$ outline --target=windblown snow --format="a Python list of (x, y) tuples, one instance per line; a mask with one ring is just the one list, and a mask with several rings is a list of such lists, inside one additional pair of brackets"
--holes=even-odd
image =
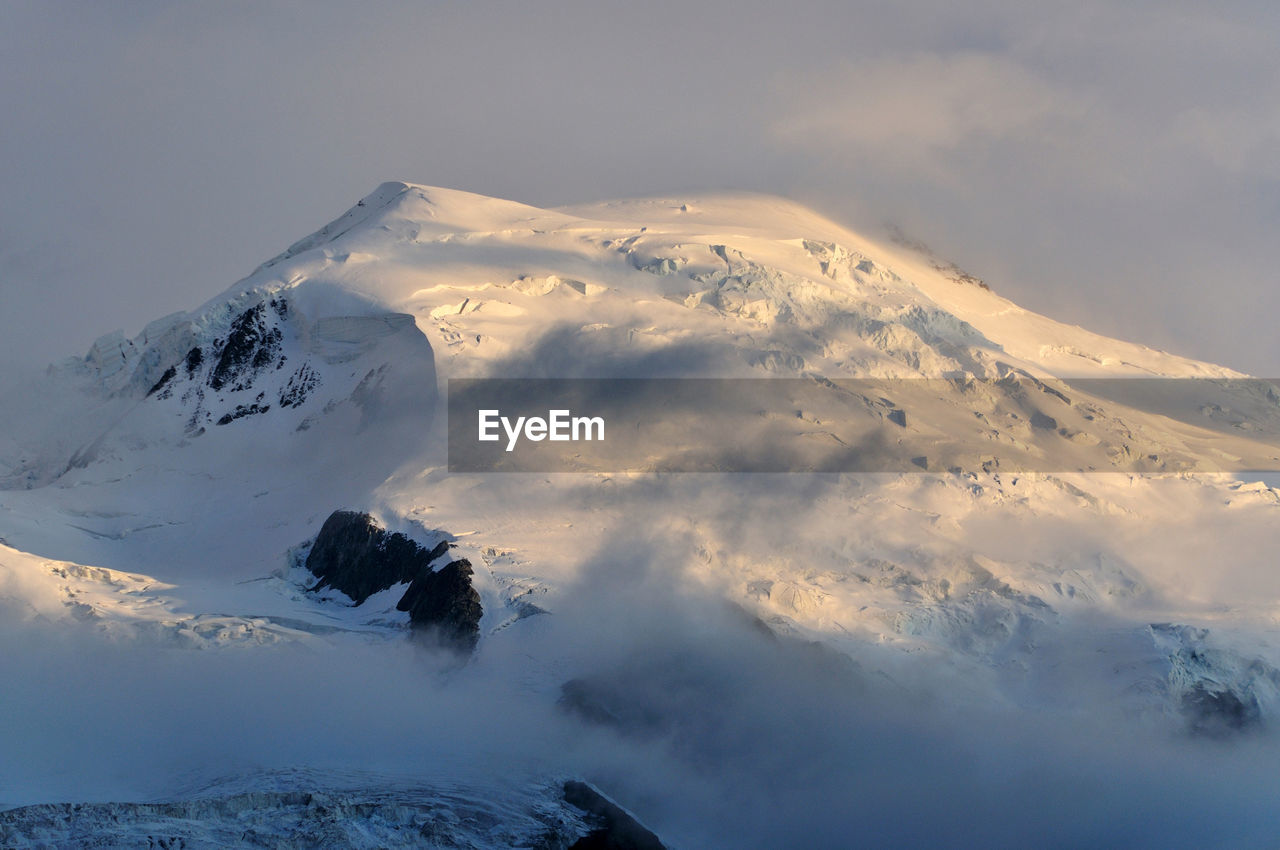
[[(10, 394), (0, 408), (0, 596), (6, 648), (0, 842), (26, 846), (178, 836), (190, 846), (283, 842), (295, 821), (341, 846), (388, 846), (409, 825), (427, 846), (568, 846), (599, 824), (558, 795), (566, 776), (588, 779), (673, 847), (841, 846), (855, 834), (875, 845), (1253, 844), (1280, 825), (1256, 791), (1275, 781), (1273, 727), (1280, 705), (1280, 492), (1245, 476), (1181, 473), (1225, 418), (1239, 439), (1279, 430), (1280, 396), (1231, 398), (1234, 407), (1151, 411), (1093, 396), (1044, 398), (1045, 410), (1106, 422), (1117, 452), (1154, 459), (1153, 471), (1016, 474), (981, 468), (909, 475), (448, 474), (445, 447), (445, 381), (465, 377), (1003, 378), (1038, 393), (1044, 379), (1243, 377), (1230, 370), (1101, 336), (1033, 314), (910, 249), (865, 238), (785, 200), (751, 195), (632, 200), (546, 210), (431, 186), (389, 183), (198, 309), (153, 321), (135, 338), (114, 332)], [(305, 559), (322, 525), (334, 510), (366, 511), (381, 527), (468, 564), (482, 612), (475, 654), (465, 659), (415, 640), (402, 581), (359, 602), (318, 584)], [(1073, 435), (994, 414), (988, 409), (993, 440), (1071, 459)], [(985, 416), (958, 395), (940, 415)], [(911, 416), (902, 427), (928, 434), (931, 417)]]

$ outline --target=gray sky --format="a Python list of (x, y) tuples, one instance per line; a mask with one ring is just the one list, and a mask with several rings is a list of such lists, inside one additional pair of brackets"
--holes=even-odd
[(629, 195), (726, 189), (774, 192), (800, 199), (857, 228), (894, 222), (1024, 306), (1105, 332), (1266, 375), (1280, 375), (1280, 340), (1272, 328), (1280, 303), (1272, 257), (1280, 208), (1280, 10), (1274, 3), (1043, 3), (761, 2), (308, 3), (8, 2), (0, 8), (0, 370), (83, 353), (98, 334), (118, 327), (133, 335), (151, 318), (198, 305), (389, 178), (442, 185), (546, 205)]

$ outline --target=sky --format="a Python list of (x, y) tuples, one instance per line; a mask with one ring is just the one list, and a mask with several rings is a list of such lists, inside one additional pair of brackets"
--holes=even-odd
[(547, 205), (641, 195), (746, 190), (790, 196), (869, 234), (894, 225), (1026, 307), (1091, 329), (1266, 376), (1280, 375), (1280, 340), (1272, 330), (1280, 302), (1272, 256), (1280, 213), (1280, 10), (1274, 3), (1094, 2), (755, 2), (392, 2), (9, 2), (0, 8), (0, 374), (85, 352), (98, 335), (119, 328), (132, 336), (153, 318), (198, 306), (386, 180), (408, 180)]

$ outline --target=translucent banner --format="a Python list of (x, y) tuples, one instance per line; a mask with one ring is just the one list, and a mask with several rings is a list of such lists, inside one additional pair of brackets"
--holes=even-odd
[(1274, 381), (1258, 379), (1043, 379), (1013, 371), (999, 379), (469, 379), (448, 381), (449, 469), (454, 472), (1064, 472), (1071, 471), (1184, 472), (1280, 471), (1280, 394)]

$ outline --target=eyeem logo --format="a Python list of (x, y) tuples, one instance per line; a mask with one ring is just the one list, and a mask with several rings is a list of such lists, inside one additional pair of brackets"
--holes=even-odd
[(547, 418), (539, 417), (517, 417), (514, 422), (496, 409), (480, 409), (478, 413), (478, 441), (500, 441), (501, 435), (497, 432), (500, 426), (507, 436), (506, 452), (512, 452), (521, 436), (531, 441), (538, 442), (544, 440), (557, 441), (604, 440), (604, 417), (574, 417), (568, 409), (549, 410)]

